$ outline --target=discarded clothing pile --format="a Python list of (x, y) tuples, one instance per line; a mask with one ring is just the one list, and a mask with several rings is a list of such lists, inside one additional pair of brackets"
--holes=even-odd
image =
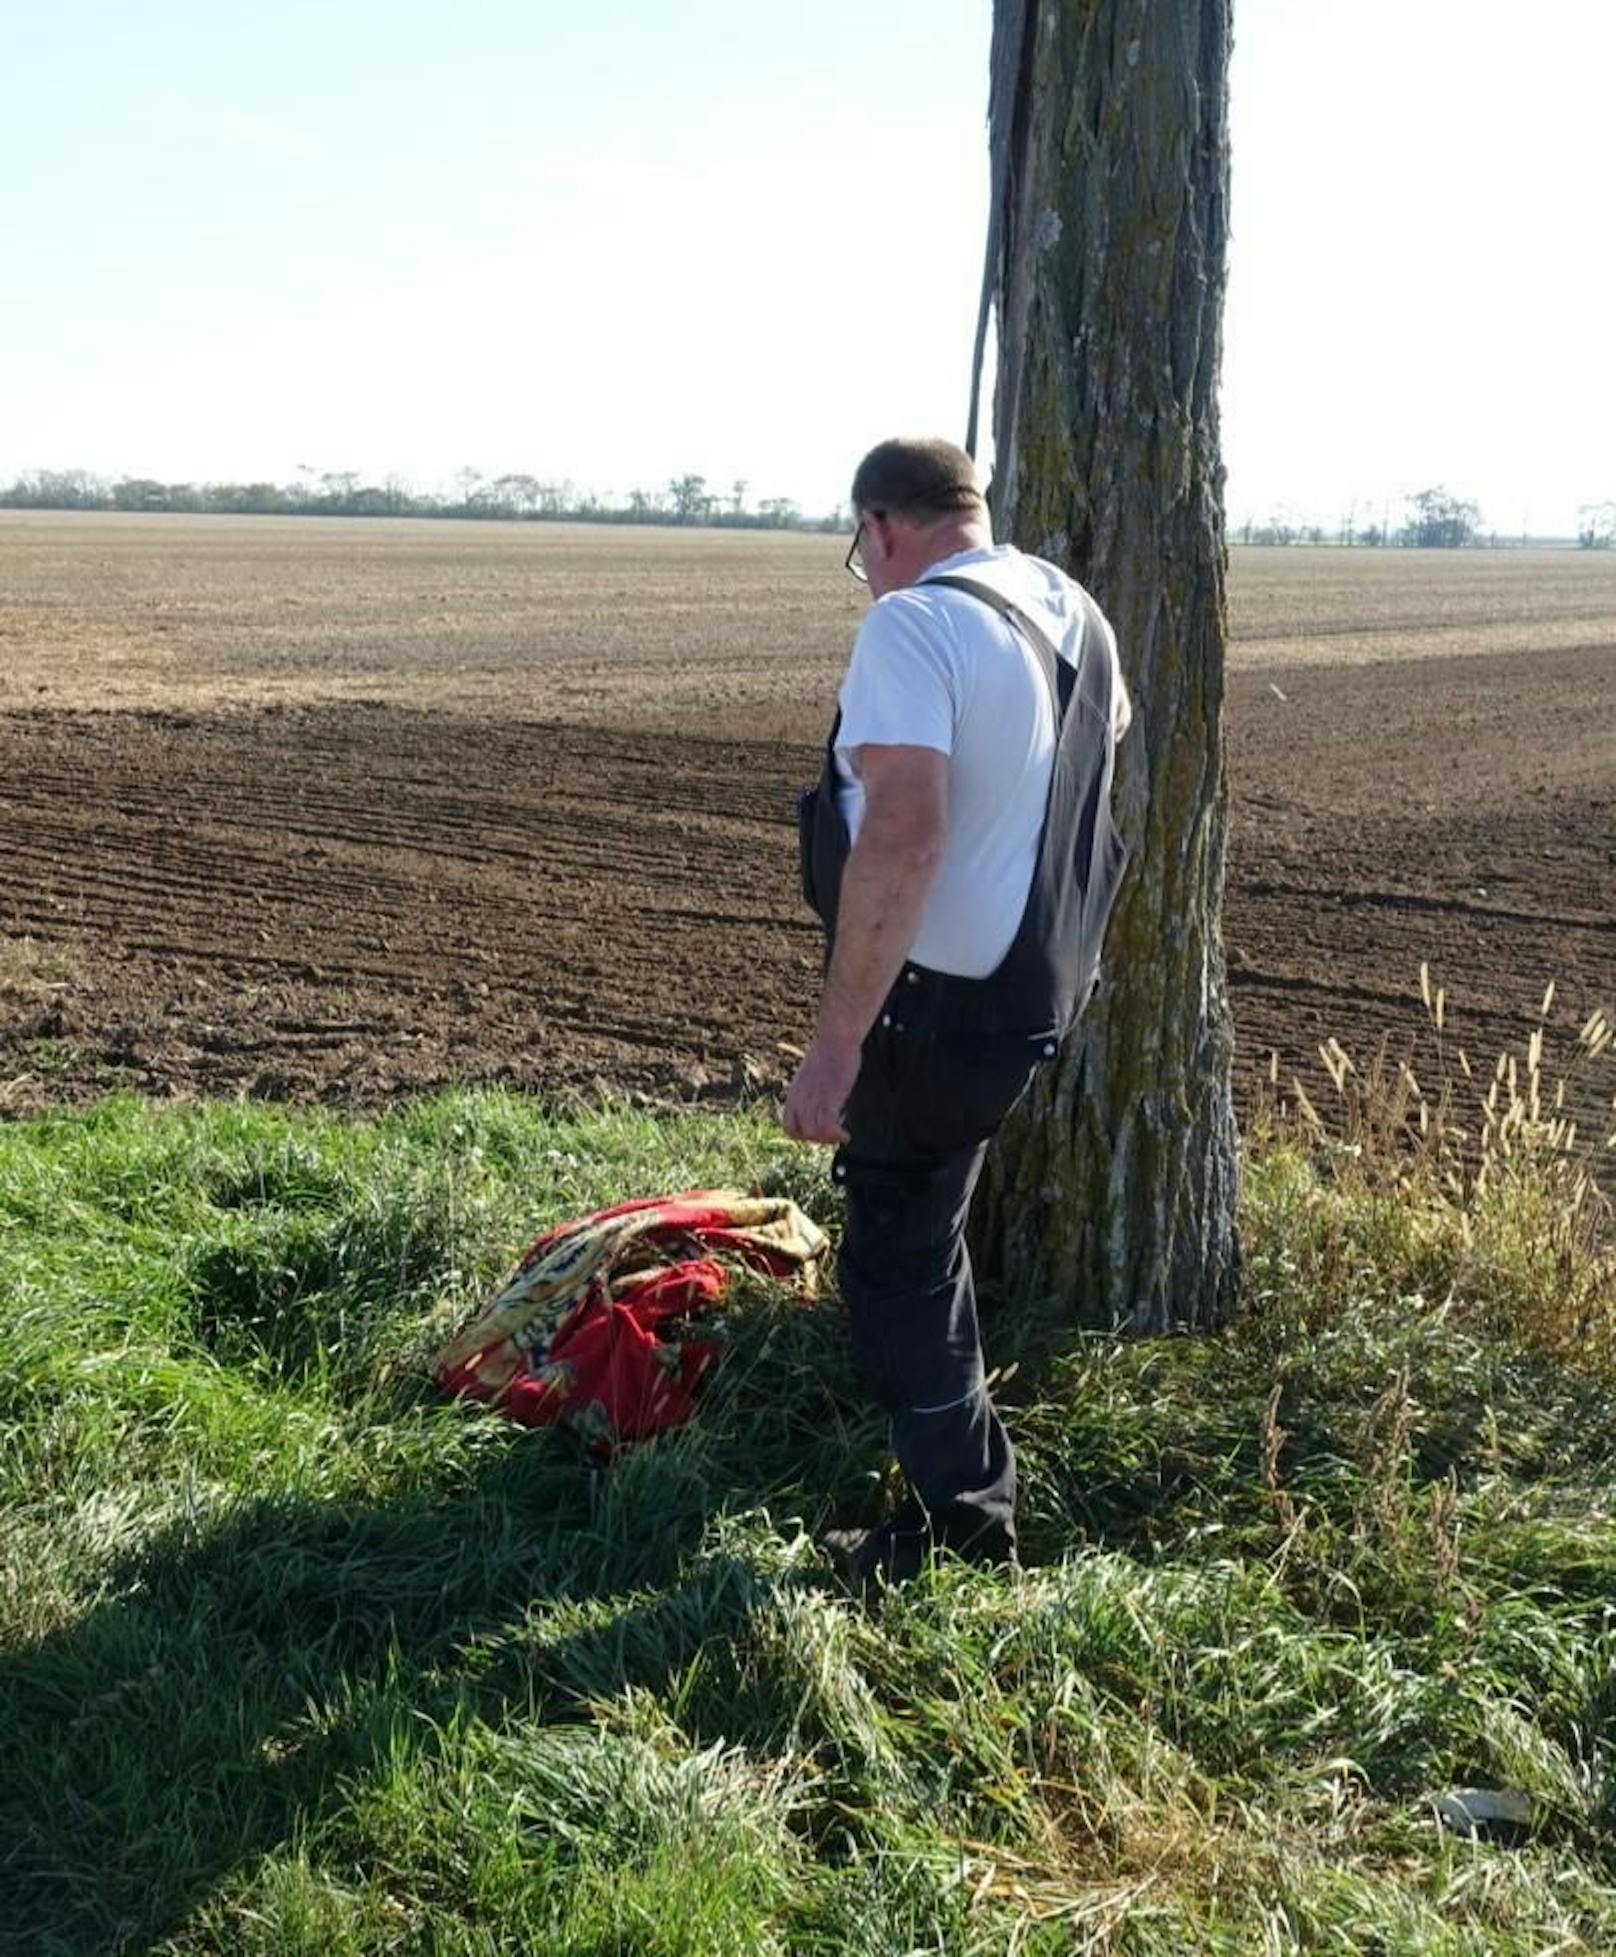
[(690, 1417), (697, 1384), (724, 1342), (712, 1316), (729, 1291), (731, 1273), (714, 1253), (732, 1253), (753, 1270), (796, 1281), (804, 1295), (812, 1295), (818, 1261), (826, 1248), (825, 1234), (789, 1200), (698, 1189), (673, 1196), (630, 1201), (556, 1227), (537, 1238), (491, 1303), (439, 1354), (436, 1377), (449, 1391), (487, 1400), (524, 1425), (565, 1424), (603, 1449), (679, 1426)]

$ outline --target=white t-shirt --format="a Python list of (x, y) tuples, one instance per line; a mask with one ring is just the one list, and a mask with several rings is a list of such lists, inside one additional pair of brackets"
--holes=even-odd
[[(997, 968), (1019, 929), (1035, 865), (1054, 756), (1054, 709), (1037, 653), (1018, 631), (980, 599), (950, 588), (927, 589), (928, 579), (956, 572), (998, 589), (1040, 624), (1063, 659), (1078, 663), (1088, 619), (1077, 585), (1055, 567), (1006, 544), (963, 551), (929, 567), (918, 583), (875, 600), (859, 630), (839, 696), (842, 716), (836, 747), (839, 804), (855, 841), (866, 802), (854, 755), (863, 744), (923, 746), (949, 755), (947, 836), (941, 865), (908, 957), (931, 969), (980, 979)], [(1115, 728), (1119, 739), (1132, 717), (1118, 669)], [(1115, 634), (1107, 624), (1101, 655), (1117, 663)]]

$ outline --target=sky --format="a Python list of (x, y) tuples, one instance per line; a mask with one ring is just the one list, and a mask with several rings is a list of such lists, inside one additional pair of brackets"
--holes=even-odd
[[(87, 0), (13, 19), (0, 84), (0, 238), (13, 271), (0, 320), (0, 477), (40, 466), (185, 480), (294, 480), (301, 469), (447, 486), (462, 467), (567, 480), (614, 498), (691, 471), (820, 512), (841, 503), (857, 455), (893, 431), (963, 432), (986, 206), (987, 0), (819, 0), (812, 7), (743, 0), (458, 0), (281, 1), (274, 9)], [(1599, 0), (1235, 0), (1232, 215), (1223, 420), (1230, 518), (1372, 521), (1433, 482), (1475, 499), (1498, 531), (1569, 532), (1580, 504), (1616, 498), (1616, 308), (1606, 90), (1616, 66), (1616, 4)]]

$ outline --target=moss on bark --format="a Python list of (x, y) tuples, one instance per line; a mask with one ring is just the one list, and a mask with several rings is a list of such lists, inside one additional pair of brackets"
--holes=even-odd
[(974, 1242), (985, 1277), (1019, 1294), (1059, 1298), (1084, 1321), (1151, 1329), (1216, 1322), (1232, 1308), (1237, 1284), (1237, 1137), (1231, 1091), (1232, 1034), (1221, 927), (1227, 821), (1224, 724), (1225, 548), (1217, 398), (1228, 208), (1227, 80), (1230, 0), (1000, 0), (993, 59), (1021, 62), (1019, 86), (995, 89), (994, 139), (1008, 162), (998, 294), (1001, 350), (995, 405), (995, 517), (1001, 534), (1069, 569), (1094, 591), (1116, 626), (1135, 719), (1119, 753), (1117, 814), (1134, 859), (1110, 929), (1103, 985), (1055, 1068), (999, 1138), (979, 1199)]

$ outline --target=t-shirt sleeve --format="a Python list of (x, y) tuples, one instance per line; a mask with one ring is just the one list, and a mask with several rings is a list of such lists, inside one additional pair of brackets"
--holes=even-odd
[(839, 699), (843, 719), (837, 737), (838, 748), (849, 751), (865, 744), (924, 746), (949, 755), (953, 752), (957, 709), (955, 683), (942, 638), (948, 627), (936, 614), (904, 601), (901, 593), (873, 604), (858, 632)]

